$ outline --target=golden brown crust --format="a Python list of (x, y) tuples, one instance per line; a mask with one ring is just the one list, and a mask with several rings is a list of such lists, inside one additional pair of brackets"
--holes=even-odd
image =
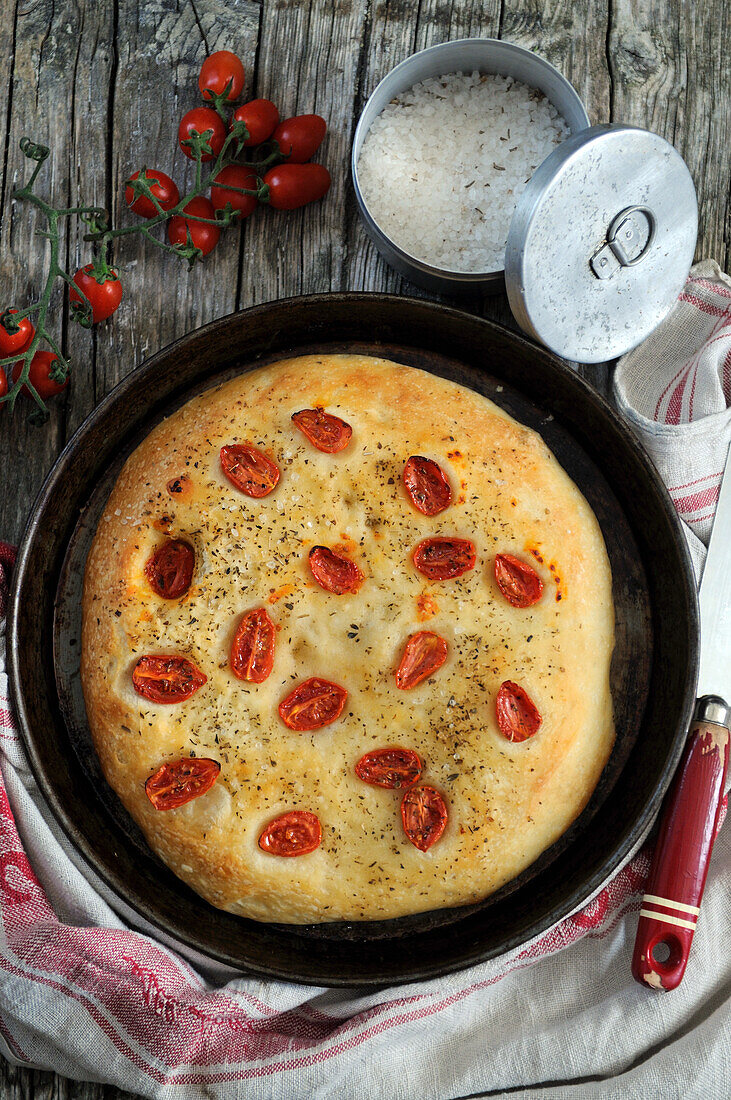
[[(255, 919), (295, 923), (386, 918), (479, 900), (519, 873), (565, 830), (586, 804), (614, 741), (608, 676), (614, 632), (610, 569), (599, 528), (587, 503), (539, 438), (479, 395), (437, 377), (389, 361), (357, 356), (312, 356), (282, 362), (240, 377), (193, 400), (155, 428), (127, 461), (99, 524), (85, 576), (82, 677), (91, 730), (105, 775), (162, 860), (214, 905)], [(425, 762), (422, 780), (442, 792), (451, 814), (444, 835), (427, 853), (419, 852), (402, 834), (399, 792), (365, 785), (352, 770), (365, 751), (388, 745), (415, 749)], [(148, 703), (131, 688), (131, 668), (144, 653), (178, 653), (192, 659), (209, 678), (193, 698), (173, 706)], [(144, 794), (144, 782), (163, 761), (193, 753), (220, 761), (220, 777), (208, 793), (176, 810), (156, 812)], [(318, 732), (295, 734), (280, 721), (276, 707), (293, 685), (311, 676), (327, 677), (348, 689), (348, 702), (341, 718)], [(238, 681), (227, 664), (231, 639), (243, 612), (264, 605), (278, 628), (274, 671), (261, 685)], [(247, 441), (265, 450), (283, 470), (277, 489), (259, 501), (237, 492), (220, 470), (220, 446)], [(179, 601), (158, 598), (144, 578), (144, 564), (166, 534), (187, 539), (197, 551), (193, 586)], [(477, 567), (456, 580), (430, 583), (414, 569), (410, 552), (430, 534), (471, 538), (477, 546)], [(319, 850), (297, 858), (274, 857), (257, 848), (258, 835), (271, 819), (292, 808), (316, 812), (324, 836)], [(414, 453), (438, 460), (451, 482), (455, 502), (439, 516), (425, 517), (410, 504), (401, 482), (402, 465)], [(543, 726), (530, 741), (512, 745), (498, 731), (493, 704), (498, 687), (506, 678), (523, 684), (543, 714)], [(446, 637), (450, 655), (438, 673), (409, 692), (396, 689), (394, 675), (407, 637), (422, 628)], [(491, 568), (497, 551), (532, 560), (546, 586), (541, 601), (529, 610), (511, 608), (496, 588)], [(367, 576), (358, 594), (332, 595), (313, 583), (306, 555), (315, 544), (343, 547)], [(340, 454), (319, 453), (290, 422), (292, 412), (319, 404), (352, 424), (353, 438)], [(167, 483), (185, 474), (184, 492), (169, 493)]]

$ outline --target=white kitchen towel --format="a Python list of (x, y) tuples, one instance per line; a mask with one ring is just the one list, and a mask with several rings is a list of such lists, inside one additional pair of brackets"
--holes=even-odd
[(619, 408), (643, 442), (660, 473), (679, 514), (687, 526), (689, 544), (696, 568), (702, 564), (731, 439), (731, 279), (712, 260), (695, 265), (671, 315), (653, 334), (619, 361), (614, 378), (614, 393)]
[[(680, 989), (666, 995), (638, 986), (630, 976), (630, 960), (649, 854), (642, 849), (584, 909), (535, 940), (496, 960), (438, 980), (386, 990), (325, 990), (232, 975), (162, 944), (109, 895), (60, 834), (34, 783), (9, 705), (7, 678), (0, 669), (0, 1038), (10, 1061), (53, 1069), (72, 1078), (109, 1082), (140, 1095), (185, 1100), (201, 1097), (296, 1100), (302, 1097), (375, 1100), (442, 1100), (479, 1095), (542, 1098), (727, 1098), (731, 1073), (731, 960), (727, 949), (731, 931), (731, 842), (729, 829), (722, 830), (717, 841), (690, 964)], [(724, 379), (714, 308), (719, 300), (726, 303), (726, 326), (731, 325), (731, 294), (715, 271), (695, 269), (668, 327), (667, 346), (654, 334), (655, 352), (646, 372), (655, 380), (652, 394), (642, 381), (642, 348), (625, 357), (617, 372), (618, 398), (662, 471), (679, 482), (706, 476), (720, 452), (713, 439), (729, 428), (729, 408), (709, 406), (704, 377)], [(676, 404), (651, 399), (665, 388), (654, 366), (666, 363), (666, 384), (681, 369), (677, 320), (685, 304), (713, 320), (712, 332), (691, 313), (689, 323), (703, 342), (695, 381), (696, 393), (688, 414), (721, 423), (697, 449), (695, 466), (678, 477), (669, 446), (653, 448), (668, 426), (699, 434), (698, 423), (675, 422)], [(676, 505), (700, 538), (707, 536), (708, 520), (687, 510), (681, 488), (673, 489)], [(13, 551), (0, 543), (0, 617)], [(684, 449), (685, 437), (680, 430), (667, 436)], [(684, 363), (699, 353), (687, 347)], [(638, 408), (626, 404), (634, 393)]]

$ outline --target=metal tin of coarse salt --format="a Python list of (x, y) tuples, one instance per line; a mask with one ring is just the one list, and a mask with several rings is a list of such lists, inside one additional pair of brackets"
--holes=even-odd
[(368, 99), (355, 131), (351, 159), (353, 185), (364, 228), (387, 263), (411, 281), (431, 291), (450, 294), (482, 294), (499, 292), (505, 288), (504, 271), (462, 273), (437, 268), (408, 254), (389, 238), (372, 217), (363, 199), (358, 178), (358, 161), (364, 140), (373, 122), (393, 98), (420, 82), (452, 72), (478, 72), (511, 77), (541, 91), (554, 106), (574, 134), (589, 127), (589, 119), (583, 103), (569, 81), (551, 64), (525, 48), (496, 39), (462, 39), (433, 46), (407, 58), (386, 75)]

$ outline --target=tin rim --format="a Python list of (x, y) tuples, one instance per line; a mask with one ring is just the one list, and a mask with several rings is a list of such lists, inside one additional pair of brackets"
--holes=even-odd
[[(466, 46), (491, 46), (506, 55), (519, 55), (528, 58), (547, 73), (552, 73), (565, 88), (567, 95), (583, 118), (585, 128), (590, 127), (590, 120), (585, 107), (575, 88), (557, 68), (538, 54), (514, 43), (492, 38), (465, 38), (440, 43), (408, 56), (385, 75), (369, 95), (360, 114), (351, 146), (351, 175), (360, 215), (367, 232), (376, 243), (383, 242), (392, 250), (403, 264), (432, 279), (462, 285), (478, 285), (504, 282), (505, 267), (481, 272), (464, 272), (435, 266), (410, 254), (393, 241), (372, 216), (363, 197), (358, 176), (358, 159), (364, 141), (377, 115), (365, 125), (369, 107), (387, 85), (414, 66), (416, 59), (431, 56)], [(582, 131), (572, 129), (570, 136)], [(551, 100), (553, 106), (560, 110), (557, 104)]]

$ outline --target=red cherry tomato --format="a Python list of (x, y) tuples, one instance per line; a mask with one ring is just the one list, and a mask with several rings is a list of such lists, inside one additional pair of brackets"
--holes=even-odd
[(290, 729), (301, 732), (321, 728), (334, 722), (341, 714), (347, 698), (347, 691), (338, 685), (324, 679), (313, 677), (298, 685), (279, 705), (279, 714), (284, 722)]
[(252, 147), (267, 141), (273, 134), (279, 122), (279, 112), (274, 103), (266, 99), (255, 99), (237, 108), (233, 114), (233, 120), (244, 122), (250, 135), (244, 142), (244, 147)]
[(204, 162), (209, 161), (218, 156), (225, 141), (226, 135), (226, 128), (224, 122), (214, 109), (206, 107), (199, 107), (188, 111), (180, 121), (178, 133), (178, 139), (182, 152), (190, 159), (195, 159), (191, 146), (183, 144), (191, 135), (194, 130), (201, 136), (206, 135), (207, 141), (212, 151), (208, 153), (204, 153), (200, 159)]
[(233, 164), (224, 168), (217, 175), (211, 187), (211, 198), (213, 206), (216, 210), (223, 210), (228, 202), (234, 210), (239, 212), (239, 219), (249, 216), (257, 206), (257, 200), (256, 195), (242, 194), (231, 188), (243, 188), (256, 191), (257, 187), (257, 177), (255, 171)]
[(522, 687), (512, 681), (506, 681), (501, 685), (496, 698), (496, 712), (499, 729), (508, 740), (514, 742), (521, 742), (533, 736), (538, 730), (542, 722), (541, 716), (535, 705)]
[(430, 580), (442, 580), (455, 578), (472, 569), (475, 565), (476, 555), (475, 547), (471, 540), (445, 537), (435, 537), (422, 540), (413, 551), (413, 560), (417, 569)]
[(232, 444), (221, 447), (220, 458), (223, 472), (228, 479), (237, 489), (254, 498), (261, 498), (271, 493), (279, 481), (280, 473), (279, 467), (257, 448), (249, 444)]
[(411, 689), (436, 672), (445, 663), (448, 653), (447, 641), (436, 633), (422, 631), (411, 636), (408, 640), (396, 674), (397, 687), (402, 690)]
[(433, 516), (445, 510), (451, 502), (452, 496), (450, 484), (440, 466), (433, 460), (420, 456), (411, 456), (406, 462), (403, 472), (403, 484), (415, 508), (423, 514)]
[(195, 566), (195, 553), (190, 544), (180, 539), (169, 539), (157, 549), (145, 565), (145, 575), (156, 594), (165, 599), (177, 599), (189, 590)]
[(408, 787), (419, 779), (422, 768), (422, 763), (416, 751), (398, 748), (382, 748), (366, 753), (355, 766), (356, 775), (364, 782), (381, 787), (391, 789)]
[(8, 392), (9, 387), (7, 377), (4, 371), (0, 368), (0, 398), (4, 397)]
[(260, 848), (267, 853), (280, 856), (299, 856), (313, 851), (319, 847), (322, 837), (320, 821), (314, 813), (307, 811), (290, 811), (273, 820), (260, 835), (258, 843)]
[(426, 852), (443, 834), (448, 818), (447, 808), (441, 793), (431, 786), (412, 787), (406, 793), (402, 801), (401, 808), (403, 827), (409, 841), (422, 852)]
[[(99, 280), (91, 273), (94, 265), (88, 264), (74, 274), (73, 281), (80, 289), (88, 300), (92, 308), (92, 323), (97, 323), (106, 319), (114, 313), (122, 300), (123, 292), (122, 283), (114, 268), (110, 269), (111, 274), (103, 275)], [(86, 308), (86, 304), (78, 292), (71, 288), (69, 299), (72, 306), (83, 312)]]
[(315, 164), (295, 164), (285, 163), (269, 170), (262, 179), (269, 188), (268, 202), (276, 210), (293, 210), (320, 199), (327, 193), (331, 184), (330, 172), (322, 166)]
[(206, 793), (216, 781), (220, 772), (220, 764), (212, 759), (191, 757), (171, 761), (162, 765), (145, 783), (145, 793), (156, 810), (165, 811), (178, 807)]
[(226, 102), (232, 102), (239, 98), (244, 86), (245, 72), (243, 64), (235, 54), (226, 50), (219, 50), (208, 56), (203, 63), (199, 76), (198, 85), (204, 99), (211, 100), (214, 95), (222, 95), (226, 89), (227, 85), (231, 84), (226, 96)]
[[(154, 169), (144, 171), (152, 193), (155, 197), (163, 210), (169, 210), (178, 204), (180, 196), (178, 188), (174, 181), (166, 174), (159, 170)], [(148, 219), (158, 216), (159, 212), (151, 199), (144, 195), (135, 195), (132, 187), (128, 186), (125, 189), (125, 201), (132, 211), (142, 217)], [(136, 180), (140, 175), (139, 171), (133, 174), (129, 179)], [(155, 182), (150, 182), (150, 177), (154, 177)]]
[(283, 120), (276, 128), (273, 136), (282, 154), (287, 157), (287, 164), (301, 164), (310, 160), (324, 139), (328, 127), (323, 117), (314, 114), (297, 116)]
[(215, 210), (210, 200), (203, 196), (197, 196), (190, 200), (184, 207), (184, 213), (190, 216), (175, 215), (169, 220), (167, 228), (168, 238), (172, 245), (184, 245), (188, 243), (188, 232), (194, 246), (199, 249), (204, 256), (209, 254), (218, 243), (220, 236), (220, 229), (218, 225), (192, 220), (196, 218), (215, 219)]
[(494, 569), (495, 579), (502, 594), (513, 607), (520, 608), (526, 608), (533, 605), (540, 599), (543, 589), (543, 583), (535, 570), (528, 564), (509, 554), (499, 554), (495, 556)]
[[(35, 329), (28, 317), (24, 317), (18, 323), (19, 327), (17, 332), (10, 334), (0, 322), (0, 359), (15, 354), (21, 354), (29, 348), (35, 335)], [(12, 308), (5, 312), (11, 314), (18, 314), (18, 309)]]
[(324, 546), (316, 546), (311, 549), (308, 559), (311, 571), (318, 584), (325, 590), (335, 594), (356, 593), (360, 588), (365, 578), (362, 572), (356, 563)]
[[(55, 362), (58, 358), (57, 354), (47, 351), (37, 351), (33, 357), (30, 368), (29, 381), (41, 398), (45, 399), (56, 395), (68, 386), (68, 375), (63, 382), (56, 381), (50, 377)], [(12, 370), (12, 381), (16, 383), (22, 371), (23, 361), (14, 363)], [(20, 393), (27, 397), (33, 397), (30, 391), (24, 384)]]
[(205, 674), (191, 661), (184, 657), (168, 655), (149, 655), (141, 657), (132, 672), (133, 685), (138, 694), (153, 702), (160, 703), (176, 703), (191, 697), (207, 680)]
[(323, 408), (319, 406), (313, 409), (305, 409), (293, 414), (291, 418), (296, 426), (316, 448), (325, 453), (336, 453), (344, 449), (348, 444), (352, 436), (352, 427), (346, 422), (335, 415), (324, 412)]
[(236, 631), (231, 648), (230, 659), (231, 668), (237, 678), (256, 683), (263, 683), (272, 672), (275, 644), (275, 627), (264, 608), (258, 608), (251, 611), (244, 615)]

